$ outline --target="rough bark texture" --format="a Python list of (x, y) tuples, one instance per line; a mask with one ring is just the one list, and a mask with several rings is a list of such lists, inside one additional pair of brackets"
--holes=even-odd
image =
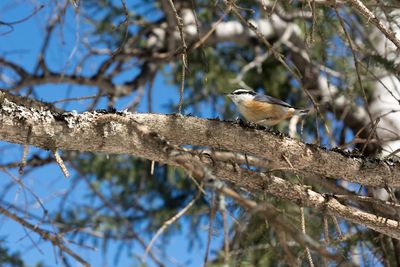
[(388, 185), (394, 187), (399, 186), (399, 179), (395, 176), (399, 171), (400, 165), (379, 161), (372, 162), (366, 159), (352, 157), (332, 151), (327, 151), (317, 146), (304, 144), (300, 141), (265, 131), (221, 121), (171, 115), (153, 114), (134, 114), (126, 112), (115, 114), (106, 114), (99, 112), (86, 112), (82, 114), (70, 113), (59, 113), (41, 108), (22, 106), (8, 100), (5, 94), (3, 94), (0, 111), (0, 139), (15, 143), (25, 144), (28, 139), (29, 144), (53, 151), (57, 149), (96, 152), (128, 154), (173, 165), (184, 167), (174, 156), (171, 151), (175, 149), (174, 153), (182, 153), (199, 162), (212, 171), (215, 176), (250, 190), (262, 190), (275, 196), (334, 215), (342, 217), (352, 222), (360, 224), (400, 240), (400, 229), (396, 221), (377, 216), (342, 204), (333, 197), (323, 195), (300, 185), (296, 185), (277, 177), (244, 169), (231, 163), (220, 161), (205, 153), (179, 147), (181, 145), (207, 146), (213, 149), (244, 153), (265, 159), (270, 168), (274, 169), (283, 167), (290, 171), (317, 174), (321, 176), (343, 179), (365, 185), (380, 186)]
[(175, 145), (207, 146), (215, 150), (227, 150), (255, 156), (264, 159), (272, 170), (285, 168), (297, 172), (305, 172), (331, 178), (344, 180), (369, 186), (386, 187), (384, 186), (400, 187), (400, 164), (386, 161), (372, 160), (333, 151), (328, 151), (315, 145), (305, 144), (301, 141), (266, 131), (231, 123), (192, 117), (185, 117), (172, 115), (131, 113), (107, 114), (96, 112), (86, 112), (82, 114), (70, 113), (59, 114), (48, 110), (39, 110), (18, 105), (4, 98), (0, 109), (1, 115), (0, 138), (5, 141), (22, 144), (26, 141), (29, 130), (31, 127), (31, 145), (51, 150), (58, 149), (123, 154), (129, 154), (157, 161), (166, 161), (158, 153), (150, 152), (137, 135), (130, 129), (129, 123), (145, 125), (152, 132), (157, 133), (168, 141)]

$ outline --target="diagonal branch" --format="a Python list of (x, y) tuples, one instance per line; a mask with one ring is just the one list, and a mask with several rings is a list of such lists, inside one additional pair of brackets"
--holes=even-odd
[(60, 236), (51, 233), (42, 229), (37, 226), (33, 225), (17, 215), (4, 208), (0, 206), (0, 213), (8, 217), (17, 222), (23, 226), (31, 230), (36, 233), (42, 238), (46, 240), (51, 242), (54, 246), (56, 246), (62, 251), (68, 254), (76, 260), (86, 267), (90, 267), (91, 265), (65, 245)]
[(396, 46), (399, 51), (400, 49), (400, 40), (397, 38), (395, 33), (391, 30), (386, 27), (363, 3), (362, 1), (358, 0), (349, 0), (349, 4), (352, 8), (356, 10), (364, 16), (376, 26), (392, 43)]
[(19, 78), (18, 82), (10, 85), (9, 90), (15, 92), (27, 87), (46, 84), (65, 84), (84, 85), (97, 87), (108, 93), (112, 92), (114, 96), (125, 96), (130, 94), (135, 89), (140, 86), (144, 86), (150, 74), (154, 72), (158, 67), (151, 64), (144, 63), (141, 71), (137, 77), (131, 81), (129, 81), (119, 84), (114, 84), (111, 78), (100, 75), (85, 76), (81, 75), (60, 73), (54, 72), (48, 70), (43, 74), (31, 74), (17, 64), (0, 57), (0, 66), (4, 66), (10, 68), (18, 74)]

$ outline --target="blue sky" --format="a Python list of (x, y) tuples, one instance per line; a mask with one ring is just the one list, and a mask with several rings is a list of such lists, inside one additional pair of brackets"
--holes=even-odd
[[(22, 23), (14, 25), (11, 32), (0, 36), (0, 52), (2, 57), (21, 64), (29, 71), (33, 70), (43, 39), (46, 23), (52, 18), (54, 7), (54, 2), (44, 1), (13, 0), (9, 1), (3, 0), (0, 4), (0, 20), (4, 22), (15, 21), (26, 17), (41, 4), (45, 4), (44, 8), (31, 18)], [(58, 257), (51, 244), (42, 240), (34, 233), (25, 230), (19, 225), (4, 217), (0, 217), (0, 237), (4, 238), (5, 245), (13, 251), (19, 251), (26, 263), (32, 266), (39, 261), (43, 262), (48, 266), (62, 266)], [(57, 165), (52, 164), (45, 167), (39, 168), (23, 177), (23, 183), (39, 197), (49, 211), (59, 208), (60, 199), (73, 181), (73, 178), (65, 179)], [(73, 10), (69, 7), (63, 27), (57, 27), (54, 36), (51, 40), (46, 59), (53, 70), (68, 69), (81, 55), (80, 47), (75, 52), (77, 18)], [(195, 246), (192, 250), (188, 250), (187, 236), (189, 229), (184, 229), (181, 235), (177, 235), (170, 239), (168, 244), (163, 244), (159, 241), (156, 245), (166, 248), (166, 254), (185, 266), (200, 266), (203, 260), (204, 252), (204, 247)], [(95, 89), (82, 86), (73, 86), (49, 84), (42, 86), (37, 91), (37, 98), (50, 102), (61, 98), (82, 96), (95, 94)], [(171, 85), (159, 74), (155, 81), (153, 93), (153, 112), (170, 113), (165, 107), (171, 103), (177, 103), (179, 98), (176, 87)], [(115, 266), (114, 255), (119, 249), (115, 243), (111, 245), (106, 256), (102, 255), (101, 245), (97, 245), (94, 250), (70, 244), (71, 248), (94, 266)], [(43, 216), (43, 211), (37, 201), (27, 190), (14, 185), (2, 200), (26, 209), (39, 216)], [(1, 142), (1, 148), (0, 161), (4, 163), (20, 159), (22, 154), (22, 146)], [(122, 251), (118, 266), (131, 266), (133, 253), (142, 256), (143, 250), (137, 246), (130, 249)], [(88, 102), (80, 101), (69, 104), (64, 108), (68, 110), (84, 111)], [(14, 180), (9, 175), (0, 171), (0, 183), (3, 187)], [(80, 185), (79, 190), (73, 193), (78, 204), (85, 191), (84, 187)], [(146, 101), (142, 101), (138, 108), (139, 113), (147, 111)], [(201, 115), (206, 117), (212, 115), (210, 109), (204, 106)], [(220, 236), (216, 236), (212, 246), (217, 248), (221, 245)], [(118, 104), (117, 108), (122, 109), (130, 99), (125, 99)], [(202, 243), (205, 244), (208, 225), (204, 225), (204, 231)], [(0, 35), (8, 31), (8, 27), (1, 27)], [(97, 108), (106, 108), (103, 100)], [(71, 259), (72, 266), (81, 266)], [(30, 154), (38, 150), (30, 147)], [(168, 266), (176, 266), (170, 262), (164, 262)], [(47, 155), (47, 150), (40, 152)], [(48, 230), (45, 225), (40, 226)], [(131, 75), (136, 71), (132, 70)], [(86, 30), (81, 27), (81, 31)]]

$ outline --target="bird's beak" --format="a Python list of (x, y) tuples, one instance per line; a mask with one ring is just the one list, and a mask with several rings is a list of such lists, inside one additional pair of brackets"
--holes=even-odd
[(231, 98), (233, 95), (231, 93), (227, 93), (229, 94), (227, 94), (225, 95)]

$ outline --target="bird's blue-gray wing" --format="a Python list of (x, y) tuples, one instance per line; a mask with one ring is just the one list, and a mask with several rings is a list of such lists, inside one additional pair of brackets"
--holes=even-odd
[(266, 95), (257, 94), (254, 99), (256, 101), (265, 102), (267, 103), (280, 105), (286, 107), (291, 108), (293, 107), (289, 104), (279, 99)]

